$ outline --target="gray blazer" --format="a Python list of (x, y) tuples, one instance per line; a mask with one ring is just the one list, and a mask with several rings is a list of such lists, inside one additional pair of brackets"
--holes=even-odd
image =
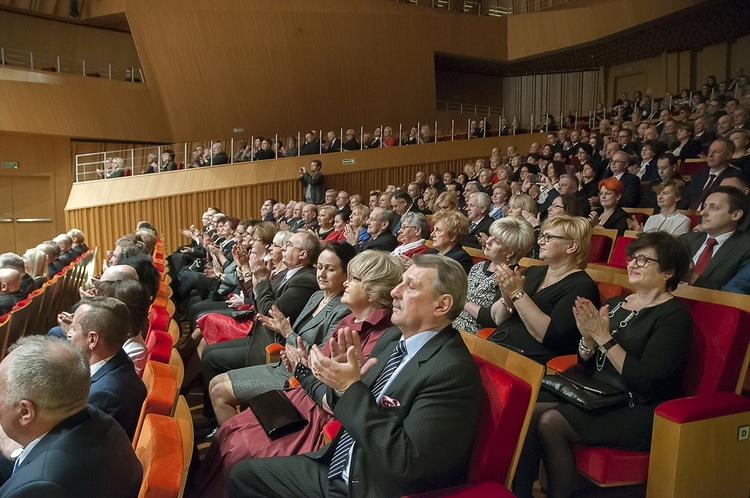
[(308, 350), (315, 344), (319, 345), (328, 340), (336, 327), (342, 319), (351, 312), (346, 305), (341, 303), (341, 294), (336, 296), (328, 302), (322, 310), (316, 316), (311, 316), (313, 312), (323, 299), (324, 295), (324, 291), (317, 291), (312, 295), (294, 323), (292, 327), (294, 331), (287, 336), (286, 343), (297, 344), (297, 337), (301, 337), (305, 346)]

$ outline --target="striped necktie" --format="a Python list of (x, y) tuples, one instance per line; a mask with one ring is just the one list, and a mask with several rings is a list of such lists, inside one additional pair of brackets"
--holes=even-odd
[[(401, 363), (407, 352), (406, 349), (405, 341), (401, 339), (391, 354), (385, 367), (376, 380), (371, 390), (375, 398), (379, 396), (389, 380)], [(330, 480), (340, 477), (343, 473), (349, 458), (349, 452), (354, 443), (353, 439), (345, 428), (335, 450), (329, 469), (328, 478)]]

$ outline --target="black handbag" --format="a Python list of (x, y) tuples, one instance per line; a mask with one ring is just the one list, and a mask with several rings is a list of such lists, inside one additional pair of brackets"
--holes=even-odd
[(601, 378), (594, 379), (582, 365), (576, 364), (561, 372), (557, 372), (553, 375), (545, 375), (542, 380), (542, 388), (567, 401), (585, 410), (590, 411), (608, 407), (627, 406), (634, 407), (633, 394), (624, 386), (618, 375), (608, 375), (608, 373), (602, 372)]
[(307, 426), (308, 422), (300, 413), (290, 400), (279, 390), (273, 390), (253, 397), (247, 403), (249, 407), (253, 412), (268, 436), (271, 440), (275, 440), (300, 430)]

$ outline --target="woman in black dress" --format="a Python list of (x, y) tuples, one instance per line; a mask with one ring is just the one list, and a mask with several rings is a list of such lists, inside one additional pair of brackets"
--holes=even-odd
[(687, 306), (671, 294), (688, 269), (690, 258), (679, 242), (666, 232), (643, 233), (627, 247), (628, 279), (635, 292), (627, 297), (616, 296), (600, 309), (587, 299), (577, 298), (573, 312), (581, 335), (578, 350), (578, 361), (593, 378), (601, 380), (617, 378), (631, 394), (631, 403), (587, 411), (544, 391), (539, 395), (514, 482), (514, 492), (519, 498), (531, 496), (531, 487), (539, 467), (539, 459), (543, 458), (548, 479), (548, 497), (570, 497), (575, 474), (574, 444), (611, 446), (644, 452), (650, 445), (654, 408), (661, 403), (681, 396), (681, 371), (691, 343), (693, 321)]
[(628, 215), (623, 208), (618, 205), (623, 192), (623, 184), (613, 176), (599, 182), (599, 196), (598, 200), (601, 207), (591, 212), (589, 218), (592, 227), (598, 227), (608, 229), (616, 229), (619, 236), (623, 235), (625, 230), (629, 228), (627, 223)]
[(584, 295), (593, 302), (598, 302), (599, 296), (597, 285), (585, 271), (591, 236), (591, 228), (585, 218), (563, 215), (550, 218), (542, 226), (538, 240), (539, 246), (539, 256), (547, 265), (530, 267), (522, 272), (517, 268), (513, 269), (502, 263), (496, 267), (496, 279), (503, 297), (493, 305), (491, 312), (493, 321), (499, 325), (490, 340), (518, 352), (543, 364), (556, 356), (574, 353), (580, 336), (571, 310), (577, 296)]

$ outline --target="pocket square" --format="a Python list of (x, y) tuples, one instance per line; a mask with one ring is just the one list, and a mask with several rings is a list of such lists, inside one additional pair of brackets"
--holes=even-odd
[(381, 406), (388, 407), (399, 407), (400, 405), (399, 401), (397, 399), (391, 398), (387, 396), (383, 396), (380, 402)]

